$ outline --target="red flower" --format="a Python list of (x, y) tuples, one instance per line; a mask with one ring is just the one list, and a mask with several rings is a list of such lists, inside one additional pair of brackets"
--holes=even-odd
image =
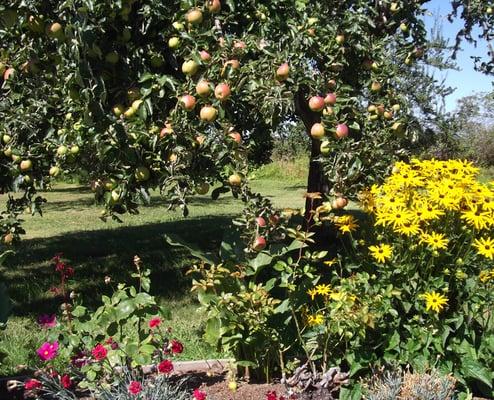
[(72, 386), (72, 382), (70, 376), (68, 375), (63, 375), (60, 380), (63, 387), (66, 389), (70, 388)]
[(174, 368), (173, 365), (173, 363), (169, 360), (163, 360), (158, 366), (158, 371), (161, 373), (167, 374), (172, 372)]
[(131, 381), (128, 387), (128, 392), (132, 394), (132, 395), (136, 395), (140, 393), (142, 390), (142, 386), (140, 382), (136, 381)]
[(42, 387), (42, 383), (39, 381), (35, 379), (30, 379), (24, 382), (24, 386), (25, 390), (31, 390), (35, 389), (40, 388)]
[(177, 354), (178, 354), (182, 353), (184, 348), (182, 343), (181, 342), (176, 340), (172, 340), (171, 343), (171, 349), (172, 353)]
[(161, 322), (161, 318), (157, 317), (153, 317), (149, 322), (149, 327), (152, 329), (159, 326)]
[(100, 361), (107, 357), (107, 349), (102, 345), (98, 343), (92, 350), (92, 352), (91, 352), (94, 358), (98, 361)]
[(266, 400), (277, 400), (277, 395), (275, 391), (268, 391), (266, 394)]
[(206, 394), (205, 392), (198, 390), (200, 389), (195, 389), (193, 392), (193, 396), (194, 400), (206, 400), (207, 395)]

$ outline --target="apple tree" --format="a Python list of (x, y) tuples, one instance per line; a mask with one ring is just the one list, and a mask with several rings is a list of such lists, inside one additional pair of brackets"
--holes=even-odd
[[(0, 6), (0, 131), (2, 151), (0, 158), (0, 192), (24, 191), (22, 198), (10, 197), (8, 209), (1, 217), (3, 243), (11, 243), (22, 232), (17, 216), (27, 207), (35, 213), (44, 200), (35, 194), (35, 187), (48, 185), (56, 175), (84, 172), (90, 176), (96, 197), (105, 204), (102, 219), (137, 212), (139, 203), (150, 201), (150, 189), (156, 189), (186, 215), (189, 195), (210, 192), (213, 198), (229, 191), (247, 198), (246, 177), (250, 152), (263, 146), (263, 142), (283, 121), (300, 119), (312, 141), (307, 192), (321, 192), (342, 205), (361, 188), (379, 180), (395, 158), (405, 157), (417, 134), (409, 119), (412, 108), (397, 76), (427, 55), (426, 34), (422, 18), (426, 1), (351, 0), (345, 1), (269, 0), (262, 1), (200, 0), (63, 0), (6, 0)], [(476, 13), (466, 15), (467, 27), (479, 22)], [(453, 1), (454, 11), (463, 2)], [(480, 21), (490, 26), (489, 17)]]

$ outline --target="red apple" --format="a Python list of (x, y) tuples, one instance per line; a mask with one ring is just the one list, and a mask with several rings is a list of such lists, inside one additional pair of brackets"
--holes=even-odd
[(281, 82), (281, 81), (285, 81), (288, 78), (290, 70), (288, 63), (283, 63), (283, 64), (279, 66), (276, 72), (276, 79)]
[(201, 108), (200, 113), (200, 119), (207, 122), (213, 122), (217, 119), (218, 112), (216, 108), (212, 106), (205, 106)]
[(335, 94), (333, 93), (329, 93), (325, 96), (324, 101), (325, 104), (334, 105), (336, 104), (337, 98)]
[(319, 123), (315, 123), (312, 127), (310, 133), (312, 138), (315, 139), (322, 139), (325, 135), (325, 129), (323, 124)]
[(264, 237), (260, 236), (255, 239), (253, 244), (252, 245), (253, 250), (258, 251), (262, 251), (266, 246), (266, 241)]
[(266, 220), (262, 217), (257, 217), (255, 220), (257, 225), (260, 227), (265, 227), (266, 225)]
[(205, 62), (207, 62), (211, 60), (211, 56), (207, 51), (203, 50), (202, 49), (199, 53), (200, 59)]
[(233, 69), (238, 69), (240, 67), (240, 63), (239, 61), (235, 59), (230, 59), (232, 60), (228, 60), (225, 64), (225, 67), (229, 66)]
[(321, 112), (325, 105), (324, 99), (320, 96), (314, 96), (309, 99), (309, 107), (312, 111), (317, 112)]
[(216, 86), (215, 91), (215, 97), (221, 101), (225, 101), (230, 96), (231, 92), (229, 85), (225, 83), (221, 83)]
[(345, 208), (348, 204), (348, 200), (344, 197), (340, 196), (333, 200), (332, 204), (332, 208), (335, 209), (341, 209)]
[(7, 68), (4, 73), (3, 75), (3, 79), (6, 80), (7, 80), (12, 77), (15, 73), (15, 69), (13, 68)]
[(194, 96), (188, 95), (184, 95), (180, 98), (180, 102), (183, 108), (189, 111), (193, 110), (195, 106), (196, 102), (196, 100)]
[(246, 46), (245, 42), (241, 41), (235, 41), (233, 47), (235, 49), (239, 50), (243, 50), (247, 47)]
[(172, 134), (174, 132), (171, 126), (171, 125), (169, 126), (165, 126), (165, 127), (161, 129), (160, 134), (160, 138), (163, 138), (167, 136), (168, 135)]
[(336, 88), (337, 84), (336, 80), (332, 79), (328, 81), (328, 85), (329, 89), (333, 90), (334, 89)]
[(196, 93), (200, 96), (207, 96), (211, 91), (210, 83), (206, 80), (202, 80), (198, 82), (196, 86)]
[(336, 137), (340, 139), (348, 136), (349, 132), (349, 129), (347, 125), (345, 124), (338, 124), (335, 131), (336, 135)]
[(242, 137), (240, 133), (236, 132), (232, 132), (228, 134), (229, 137), (238, 144), (240, 144), (242, 141)]
[(208, 10), (212, 13), (216, 13), (220, 11), (221, 9), (221, 4), (220, 0), (210, 0), (208, 3)]

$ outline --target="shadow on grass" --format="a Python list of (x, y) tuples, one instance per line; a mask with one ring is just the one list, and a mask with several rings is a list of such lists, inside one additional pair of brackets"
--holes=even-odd
[(101, 295), (110, 293), (112, 287), (104, 284), (105, 275), (110, 275), (113, 283), (133, 281), (130, 275), (134, 272), (133, 257), (137, 254), (152, 271), (153, 293), (163, 298), (175, 298), (183, 296), (190, 286), (189, 278), (185, 276), (185, 272), (191, 265), (191, 260), (185, 252), (177, 248), (171, 248), (164, 241), (163, 234), (170, 233), (181, 236), (184, 240), (206, 250), (212, 250), (218, 248), (224, 231), (231, 221), (231, 216), (217, 216), (213, 217), (194, 218), (149, 224), (140, 226), (90, 231), (73, 232), (49, 238), (24, 240), (20, 245), (15, 256), (10, 259), (2, 272), (15, 306), (14, 311), (15, 315), (37, 315), (41, 313), (55, 312), (61, 301), (49, 293), (49, 288), (57, 284), (57, 276), (49, 260), (57, 253), (63, 252), (64, 256), (75, 269), (74, 288), (81, 296), (85, 304), (89, 306), (98, 305)]

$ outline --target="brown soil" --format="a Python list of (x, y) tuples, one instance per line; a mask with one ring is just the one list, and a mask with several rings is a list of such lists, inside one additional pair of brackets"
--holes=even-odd
[(221, 381), (208, 386), (206, 383), (201, 386), (201, 390), (205, 391), (209, 397), (206, 398), (213, 400), (265, 400), (267, 392), (274, 391), (279, 395), (277, 396), (284, 394), (284, 387), (280, 384), (261, 384), (237, 382), (237, 388), (234, 392), (229, 389), (227, 381)]
[(207, 394), (207, 400), (265, 400), (267, 392), (274, 391), (279, 395), (284, 395), (284, 387), (280, 384), (269, 384), (249, 383), (238, 380), (236, 390), (232, 391), (228, 386), (229, 382), (225, 374), (221, 374), (209, 375), (205, 373), (197, 373), (187, 374), (187, 386), (192, 390), (198, 388)]

